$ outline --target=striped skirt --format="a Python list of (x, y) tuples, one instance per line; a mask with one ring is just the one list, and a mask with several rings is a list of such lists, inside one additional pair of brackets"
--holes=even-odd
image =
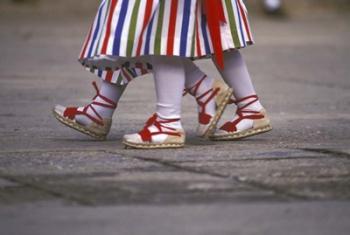
[[(212, 40), (202, 0), (102, 0), (96, 16), (82, 48), (79, 61), (86, 67), (100, 77), (113, 83), (120, 84), (126, 83), (135, 77), (148, 72), (152, 69), (149, 58), (154, 55), (179, 56), (194, 59), (211, 56), (214, 52)], [(254, 43), (248, 20), (246, 8), (242, 0), (221, 0), (225, 19), (220, 28), (222, 50), (238, 49)]]

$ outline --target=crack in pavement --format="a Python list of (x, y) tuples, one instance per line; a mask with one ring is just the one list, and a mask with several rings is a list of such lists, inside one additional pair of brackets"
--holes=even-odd
[[(260, 190), (269, 191), (273, 192), (274, 195), (291, 200), (309, 200), (313, 198), (289, 192), (285, 190), (279, 188), (264, 184), (260, 182), (252, 180), (244, 179), (239, 176), (230, 175), (202, 169), (179, 165), (174, 163), (162, 160), (132, 155), (129, 155), (130, 157), (141, 160), (154, 163), (160, 164), (164, 166), (173, 168), (179, 170), (197, 174), (206, 175), (223, 179), (229, 179), (233, 180), (237, 183), (247, 186), (255, 188)], [(108, 152), (111, 153), (113, 152)]]
[(48, 195), (56, 198), (65, 200), (69, 202), (75, 203), (82, 206), (92, 206), (94, 205), (93, 201), (83, 198), (71, 195), (65, 194), (61, 192), (55, 191), (50, 188), (44, 187), (34, 183), (23, 180), (21, 180), (18, 178), (14, 176), (2, 175), (4, 174), (0, 173), (0, 178), (4, 179), (10, 182), (15, 183), (21, 186), (28, 187), (35, 190), (42, 192)]
[(316, 153), (325, 154), (332, 157), (347, 159), (349, 160), (350, 158), (350, 154), (345, 152), (330, 149), (312, 148), (300, 148), (299, 150)]
[[(258, 158), (250, 158), (234, 159), (222, 160), (224, 159), (212, 160), (206, 160), (206, 162), (240, 162), (259, 161), (276, 161), (291, 160), (310, 159), (315, 159), (326, 158), (329, 156), (321, 156), (323, 157), (317, 156), (298, 156), (296, 157), (276, 157)], [(166, 162), (173, 163), (194, 163), (198, 161), (194, 160), (186, 160), (174, 161), (171, 160)]]
[[(275, 195), (290, 200), (309, 200), (313, 198), (306, 196), (292, 193), (286, 190), (259, 182), (259, 181), (247, 179), (238, 175), (227, 174), (206, 169), (195, 167), (184, 166), (176, 163), (187, 163), (190, 161), (169, 161), (130, 154), (123, 152), (98, 149), (96, 150), (75, 150), (77, 149), (43, 150), (35, 149), (33, 150), (3, 151), (0, 151), (0, 154), (32, 153), (55, 153), (90, 152), (103, 153), (121, 156), (122, 157), (130, 157), (134, 159), (146, 162), (150, 162), (164, 167), (186, 172), (210, 176), (222, 179), (228, 179), (240, 184), (246, 186), (260, 190), (272, 192)], [(0, 172), (0, 177), (11, 182), (37, 190), (57, 198), (61, 199), (81, 205), (90, 206), (95, 205), (95, 202), (91, 200), (62, 192), (31, 182), (19, 178), (15, 176), (6, 175)], [(327, 149), (300, 148), (301, 151), (325, 154), (325, 157), (334, 157), (350, 159), (350, 154), (339, 151)], [(300, 157), (276, 157), (274, 158), (268, 157), (266, 158), (262, 158), (256, 159), (252, 158), (238, 159), (230, 159), (230, 161), (274, 161), (294, 159), (301, 159)], [(313, 159), (320, 157), (308, 156), (302, 159)], [(103, 173), (97, 174), (105, 176), (107, 173)], [(116, 176), (116, 173), (112, 174)]]
[[(131, 156), (125, 152), (121, 153), (121, 152), (102, 149), (90, 149), (92, 150), (86, 149), (82, 150), (76, 149), (52, 149), (48, 150), (36, 149), (30, 149), (32, 150), (27, 150), (5, 151), (0, 151), (0, 157), (4, 154), (24, 154), (26, 153), (31, 154), (54, 153), (102, 153), (100, 152), (116, 155), (120, 155), (120, 156), (124, 155)], [(205, 160), (211, 162), (219, 162), (234, 161), (232, 162), (241, 161), (274, 161), (285, 160), (292, 159), (290, 160), (305, 159), (312, 159), (325, 158), (329, 156), (299, 156), (287, 157), (267, 157), (251, 158), (247, 157), (239, 159), (233, 159), (225, 160), (221, 159), (215, 160)], [(319, 149), (321, 150), (316, 149), (298, 148), (288, 149), (291, 150), (300, 150), (308, 152), (321, 153), (330, 155), (328, 154), (330, 153), (325, 151), (331, 151), (332, 150)], [(197, 162), (194, 160), (181, 160), (182, 164), (183, 163)], [(350, 159), (350, 154), (345, 153), (341, 152), (336, 153), (347, 154)], [(179, 161), (172, 161), (168, 161), (169, 162), (175, 163)], [(264, 152), (265, 155), (271, 153), (269, 152)], [(275, 152), (270, 152), (273, 154)]]

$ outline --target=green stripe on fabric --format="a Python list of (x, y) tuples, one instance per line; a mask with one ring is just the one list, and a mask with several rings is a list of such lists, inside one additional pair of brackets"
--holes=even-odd
[(196, 24), (193, 31), (192, 44), (191, 53), (191, 57), (194, 57), (195, 55), (196, 38)]
[[(120, 72), (118, 76), (117, 82), (116, 83), (117, 85), (121, 85), (123, 81), (122, 70), (120, 70)], [(114, 73), (116, 72), (115, 70)]]
[(230, 27), (232, 36), (235, 46), (236, 47), (240, 47), (241, 45), (237, 29), (237, 25), (236, 23), (234, 11), (232, 5), (233, 3), (231, 2), (235, 2), (234, 4), (238, 4), (235, 1), (229, 0), (225, 0), (226, 7), (229, 19)]
[(160, 3), (159, 9), (159, 13), (157, 27), (155, 39), (154, 46), (154, 51), (156, 55), (160, 55), (161, 53), (161, 40), (162, 36), (163, 22), (164, 14), (165, 0), (161, 0)]
[(127, 48), (127, 56), (132, 56), (132, 54), (133, 48), (136, 43), (134, 42), (135, 38), (136, 27), (137, 23), (139, 10), (140, 6), (141, 0), (136, 0), (135, 3), (132, 13), (131, 19), (129, 27), (128, 41)]

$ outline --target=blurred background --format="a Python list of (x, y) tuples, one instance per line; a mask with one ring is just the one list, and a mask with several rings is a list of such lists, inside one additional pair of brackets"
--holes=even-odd
[[(85, 0), (83, 4), (77, 0), (63, 0), (59, 1), (51, 0), (0, 0), (1, 11), (4, 12), (14, 8), (18, 10), (18, 11), (27, 9), (31, 6), (33, 10), (49, 14), (61, 14), (63, 13), (69, 15), (83, 15), (95, 12), (96, 6), (100, 2), (96, 0)], [(249, 6), (249, 10), (255, 13), (261, 13), (265, 4), (273, 6), (278, 2), (282, 3), (284, 10), (290, 14), (288, 15), (296, 15), (307, 12), (310, 10), (315, 11), (330, 10), (334, 10), (342, 12), (346, 11), (350, 9), (350, 0), (245, 0), (244, 2)]]

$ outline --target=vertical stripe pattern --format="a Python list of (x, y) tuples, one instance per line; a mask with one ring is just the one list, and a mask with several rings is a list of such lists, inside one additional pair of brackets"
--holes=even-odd
[[(212, 55), (214, 51), (205, 13), (204, 14), (201, 0), (102, 0), (94, 21), (82, 48), (80, 56), (80, 62), (94, 72), (104, 79), (128, 82), (135, 75), (140, 75), (150, 65), (144, 65), (145, 68), (132, 71), (135, 67), (136, 63), (135, 59), (147, 55), (158, 55), (179, 56), (191, 58), (198, 58)], [(246, 9), (243, 0), (222, 0), (226, 19), (225, 32), (221, 34), (225, 42), (223, 50), (245, 47), (253, 43), (253, 37), (250, 28)], [(107, 61), (112, 58), (114, 64), (113, 71), (126, 66), (126, 71), (104, 72), (112, 67), (106, 66), (101, 58)], [(118, 58), (123, 58), (120, 63)], [(230, 29), (230, 35), (226, 31)]]

